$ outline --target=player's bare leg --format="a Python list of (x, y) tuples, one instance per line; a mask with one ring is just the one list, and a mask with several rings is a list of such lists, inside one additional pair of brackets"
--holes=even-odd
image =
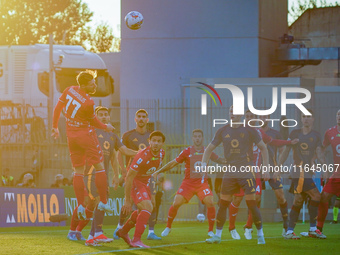
[(242, 239), (240, 237), (240, 236), (236, 230), (235, 223), (236, 223), (236, 219), (239, 208), (240, 205), (243, 199), (243, 196), (234, 196), (232, 201), (229, 207), (229, 231), (233, 239), (238, 240)]
[(208, 239), (206, 239), (206, 242), (210, 244), (216, 243), (217, 244), (221, 242), (222, 231), (226, 220), (226, 216), (228, 207), (229, 207), (232, 200), (232, 195), (230, 195), (220, 194), (219, 207), (216, 218), (216, 234), (212, 237)]
[(161, 234), (161, 236), (167, 236), (171, 231), (171, 229), (172, 223), (175, 218), (177, 214), (178, 209), (185, 203), (186, 203), (186, 200), (182, 195), (176, 194), (174, 201), (169, 210), (168, 215), (167, 227), (165, 229)]
[(294, 229), (300, 213), (300, 211), (303, 205), (306, 195), (307, 194), (297, 193), (294, 195), (294, 199), (292, 207), (290, 212), (289, 217), (288, 229), (285, 236), (285, 239), (290, 239), (297, 240), (301, 238), (294, 233)]
[[(244, 231), (245, 231), (244, 235), (247, 240), (251, 240), (252, 238), (252, 234), (253, 230), (252, 227), (253, 221), (252, 214), (250, 210), (248, 210), (248, 217), (246, 225), (244, 227)], [(261, 204), (261, 196), (260, 194), (256, 194), (255, 197), (256, 203), (258, 208), (260, 208)]]
[(263, 234), (262, 223), (262, 217), (256, 201), (255, 194), (246, 194), (245, 197), (248, 209), (251, 211), (252, 217), (254, 221), (254, 223), (257, 229), (257, 234), (258, 244), (265, 244), (264, 233)]
[(287, 232), (288, 226), (288, 209), (287, 202), (284, 195), (283, 189), (278, 189), (274, 190), (274, 191), (279, 205), (283, 220), (283, 230), (282, 235), (283, 235)]
[(216, 214), (215, 206), (213, 200), (213, 196), (208, 196), (204, 198), (202, 202), (206, 205), (207, 209), (207, 215), (209, 226), (208, 232), (208, 236), (212, 237), (214, 235), (213, 230), (215, 222)]
[(318, 209), (321, 199), (321, 195), (318, 189), (317, 188), (313, 188), (313, 189), (306, 191), (306, 192), (310, 197), (311, 198), (308, 209), (310, 217), (310, 228), (308, 234), (311, 237), (322, 239), (326, 239), (326, 236), (322, 234), (322, 233), (318, 228), (317, 230), (316, 222), (318, 214)]

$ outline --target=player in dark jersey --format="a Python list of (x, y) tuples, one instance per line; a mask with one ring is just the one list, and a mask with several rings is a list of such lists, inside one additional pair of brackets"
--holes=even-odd
[[(265, 244), (264, 233), (263, 235), (261, 214), (257, 206), (255, 199), (255, 176), (252, 170), (253, 161), (252, 157), (253, 145), (255, 144), (261, 150), (263, 159), (263, 165), (268, 167), (268, 151), (257, 130), (248, 126), (239, 124), (243, 115), (233, 115), (233, 107), (230, 107), (229, 114), (231, 122), (236, 123), (231, 125), (227, 125), (219, 129), (216, 133), (214, 138), (205, 150), (202, 161), (205, 168), (212, 152), (219, 144), (223, 143), (224, 151), (224, 156), (228, 163), (235, 171), (226, 172), (223, 177), (219, 206), (216, 219), (216, 234), (211, 238), (206, 240), (207, 243), (220, 243), (223, 226), (226, 220), (226, 216), (227, 210), (232, 200), (232, 196), (240, 191), (241, 187), (244, 191), (247, 205), (252, 214), (257, 230), (258, 240), (258, 244)], [(263, 173), (263, 177), (267, 180), (269, 179), (268, 173)]]
[[(215, 221), (215, 208), (213, 200), (213, 194), (208, 183), (208, 176), (204, 173), (197, 172), (196, 166), (201, 164), (201, 162), (205, 147), (203, 145), (203, 131), (199, 129), (192, 130), (192, 137), (193, 145), (183, 150), (176, 159), (172, 160), (152, 175), (156, 179), (158, 174), (167, 171), (179, 164), (185, 162), (185, 177), (181, 185), (178, 190), (173, 203), (169, 210), (168, 217), (167, 226), (162, 233), (162, 236), (167, 236), (170, 232), (172, 223), (176, 216), (178, 210), (184, 203), (188, 203), (195, 194), (199, 198), (201, 202), (205, 204), (207, 208), (207, 213), (209, 225), (208, 234), (209, 236), (213, 236), (213, 229)], [(225, 164), (225, 159), (219, 157), (214, 153), (212, 153), (211, 158), (214, 162), (221, 164)]]
[[(130, 247), (137, 247), (148, 248), (150, 247), (142, 243), (141, 238), (153, 210), (153, 204), (151, 200), (151, 193), (149, 185), (149, 181), (151, 176), (161, 165), (164, 158), (164, 151), (162, 147), (165, 141), (165, 137), (163, 133), (159, 131), (155, 131), (150, 134), (149, 140), (150, 146), (139, 152), (134, 158), (130, 166), (130, 168), (126, 177), (125, 190), (125, 200), (121, 211), (127, 213), (131, 211), (133, 202), (137, 205), (138, 210), (133, 211), (130, 217), (121, 229), (117, 230), (117, 236), (121, 237)], [(135, 225), (136, 227), (133, 240), (130, 240), (128, 233)]]
[[(258, 132), (263, 141), (267, 146), (269, 157), (269, 161), (271, 165), (276, 165), (276, 157), (273, 153), (269, 153), (269, 148), (273, 148), (275, 152), (278, 147), (290, 144), (296, 144), (298, 141), (298, 139), (294, 139), (293, 141), (282, 140), (280, 136), (275, 133), (274, 137), (270, 136), (264, 131), (268, 129), (259, 128), (255, 128)], [(284, 196), (283, 190), (283, 186), (280, 178), (273, 180), (273, 175), (271, 175), (271, 179), (268, 180), (274, 190), (277, 198), (279, 202), (282, 215), (283, 219), (283, 232), (286, 233), (288, 221), (288, 212), (287, 203)], [(244, 193), (242, 188), (240, 193), (234, 195), (233, 200), (229, 207), (229, 230), (231, 235), (233, 239), (239, 240), (241, 238), (235, 228), (236, 217), (238, 212), (238, 209), (243, 199)], [(260, 208), (261, 202), (262, 187), (261, 174), (260, 172), (255, 172), (256, 186), (256, 191), (255, 196), (258, 208)], [(245, 238), (249, 240), (252, 239), (252, 223), (253, 225), (252, 215), (250, 211), (248, 211), (248, 217), (246, 225), (244, 227), (244, 234)], [(252, 153), (253, 157), (253, 164), (258, 167), (262, 164), (261, 153), (260, 149), (254, 144)], [(249, 110), (247, 110), (245, 116), (246, 125), (250, 120), (256, 119), (256, 116)], [(265, 120), (268, 116), (262, 117), (260, 118)], [(252, 120), (250, 125), (256, 125)], [(264, 121), (265, 125), (268, 123)], [(267, 124), (264, 126), (268, 128)]]
[[(318, 211), (318, 220), (317, 227), (321, 232), (328, 212), (328, 203), (332, 196), (334, 195), (338, 197), (340, 196), (340, 172), (339, 165), (333, 165), (333, 169), (329, 169), (328, 172), (334, 172), (328, 180), (322, 191), (321, 200)], [(336, 115), (336, 119), (337, 125), (327, 130), (324, 137), (323, 144), (324, 149), (330, 145), (331, 145), (333, 154), (333, 164), (340, 164), (340, 110), (338, 110)], [(337, 220), (337, 213), (336, 218)]]
[[(301, 209), (304, 201), (309, 194), (310, 198), (309, 208), (310, 222), (309, 236), (322, 239), (327, 238), (316, 228), (316, 220), (318, 212), (318, 207), (320, 202), (321, 196), (319, 191), (315, 185), (314, 181), (312, 178), (314, 172), (310, 170), (314, 164), (315, 154), (322, 164), (325, 164), (320, 135), (317, 131), (312, 130), (314, 119), (313, 115), (308, 115), (302, 114), (301, 118), (302, 128), (293, 130), (288, 137), (291, 139), (299, 138), (299, 142), (295, 145), (287, 146), (279, 158), (279, 165), (282, 165), (286, 160), (292, 147), (293, 150), (293, 157), (296, 170), (292, 169), (291, 175), (294, 188), (294, 200), (292, 208), (289, 215), (288, 231), (286, 232), (285, 239), (300, 239), (300, 237), (295, 235), (294, 230)], [(313, 114), (312, 110), (308, 109), (309, 112)]]
[(103, 163), (104, 158), (101, 150), (93, 127), (105, 130), (109, 132), (115, 130), (111, 124), (104, 125), (96, 118), (94, 110), (94, 102), (88, 94), (94, 94), (97, 86), (95, 82), (96, 74), (95, 72), (88, 70), (79, 73), (77, 77), (77, 82), (79, 86), (73, 86), (66, 88), (60, 97), (53, 114), (52, 135), (56, 140), (59, 136), (58, 123), (61, 111), (65, 108), (66, 128), (68, 143), (72, 164), (75, 172), (73, 180), (73, 184), (78, 204), (78, 216), (82, 219), (86, 219), (84, 200), (84, 191), (85, 187), (83, 178), (85, 169), (86, 162), (96, 168), (96, 184), (100, 198), (100, 202), (98, 205), (98, 209), (112, 214), (112, 210), (107, 203), (107, 178)]
[[(75, 208), (71, 221), (70, 231), (67, 237), (70, 240), (84, 240), (82, 237), (81, 232), (88, 223), (93, 214), (93, 219), (89, 238), (86, 240), (85, 245), (90, 246), (99, 246), (98, 243), (107, 243), (112, 241), (112, 239), (108, 238), (103, 234), (102, 227), (105, 212), (95, 209), (99, 201), (98, 192), (96, 188), (95, 181), (94, 166), (87, 166), (85, 173), (84, 180), (87, 190), (88, 199), (89, 201), (86, 207), (86, 212), (87, 220), (78, 220), (76, 212), (78, 208)], [(105, 167), (107, 176), (109, 176), (108, 172), (111, 163), (114, 174), (112, 183), (116, 189), (118, 186), (118, 167), (116, 153), (119, 150), (123, 155), (133, 156), (137, 154), (137, 151), (129, 149), (121, 143), (119, 138), (116, 134), (97, 129), (96, 132), (104, 157), (104, 167)], [(109, 124), (110, 120), (109, 110), (106, 107), (98, 106), (95, 111), (97, 117), (103, 124)]]
[[(135, 115), (136, 128), (127, 132), (123, 134), (122, 139), (122, 143), (131, 149), (139, 151), (144, 149), (149, 145), (149, 141), (148, 141), (150, 133), (147, 129), (148, 117), (148, 112), (144, 109), (139, 109)], [(149, 222), (149, 231), (147, 239), (150, 240), (162, 240), (154, 232), (154, 228), (156, 223), (157, 217), (157, 210), (155, 205), (156, 189), (156, 183), (153, 178), (150, 178), (150, 182), (151, 196), (155, 211), (152, 212)], [(125, 157), (125, 165), (123, 159), (118, 152), (118, 157), (119, 161), (122, 171), (122, 178), (125, 178), (128, 167), (133, 159), (133, 157)], [(116, 233), (124, 224), (126, 220), (129, 215), (124, 214), (124, 212), (120, 212), (120, 216), (118, 225), (113, 234), (114, 239), (119, 239)]]

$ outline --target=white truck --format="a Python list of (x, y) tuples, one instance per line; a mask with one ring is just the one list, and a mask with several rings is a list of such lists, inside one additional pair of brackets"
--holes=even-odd
[[(0, 84), (1, 142), (18, 142), (18, 140), (13, 132), (13, 126), (24, 126), (30, 131), (33, 124), (38, 121), (47, 128), (47, 105), (49, 93), (49, 45), (39, 44), (24, 46), (0, 46)], [(88, 69), (97, 70), (97, 91), (92, 97), (97, 105), (111, 106), (111, 98), (114, 91), (113, 86), (113, 80), (108, 71), (104, 62), (97, 54), (86, 51), (83, 47), (79, 46), (59, 45), (53, 45), (53, 52), (54, 73), (53, 84), (53, 106), (55, 105), (59, 97), (65, 88), (69, 86), (76, 85), (76, 75), (81, 71)], [(24, 139), (27, 142), (28, 136)]]

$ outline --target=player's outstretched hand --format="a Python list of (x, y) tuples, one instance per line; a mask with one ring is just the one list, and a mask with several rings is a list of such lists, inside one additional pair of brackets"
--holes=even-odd
[(107, 132), (111, 132), (116, 129), (110, 124), (107, 124), (106, 132), (107, 130)]
[(52, 132), (51, 136), (56, 140), (59, 136), (59, 132), (58, 128), (52, 128)]
[(291, 143), (293, 145), (298, 143), (299, 141), (300, 140), (296, 138), (292, 140)]
[(126, 199), (126, 198), (125, 196), (125, 200), (124, 204), (121, 209), (123, 213), (128, 214), (132, 211), (132, 201)]

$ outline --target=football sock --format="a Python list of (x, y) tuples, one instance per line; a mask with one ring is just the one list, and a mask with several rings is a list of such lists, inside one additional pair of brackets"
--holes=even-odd
[(218, 230), (222, 230), (225, 222), (226, 221), (227, 211), (228, 208), (231, 202), (232, 201), (228, 201), (220, 199), (219, 207), (216, 218), (216, 231)]
[(150, 228), (148, 232), (149, 235), (155, 232), (153, 231), (155, 230), (150, 230)]
[(173, 206), (172, 204), (169, 210), (168, 215), (167, 227), (170, 228), (171, 228), (173, 220), (174, 220), (177, 214), (178, 208), (173, 207)]
[(222, 234), (222, 229), (216, 229), (216, 235), (221, 238)]
[(290, 212), (289, 219), (288, 230), (291, 230), (293, 233), (293, 231), (298, 220), (301, 208), (301, 206), (297, 206), (293, 205)]
[(143, 233), (145, 229), (149, 219), (152, 213), (146, 210), (142, 210), (138, 215), (136, 223), (136, 227), (134, 235), (133, 242), (139, 241), (140, 240)]
[(338, 218), (339, 208), (334, 206), (333, 209), (333, 221), (337, 221)]
[(83, 205), (85, 208), (84, 203), (84, 196), (85, 198), (84, 192), (85, 188), (84, 179), (84, 175), (82, 174), (75, 173), (73, 179), (73, 184), (75, 195), (77, 199), (78, 203), (78, 205)]
[(213, 231), (216, 215), (216, 211), (214, 206), (210, 207), (208, 207), (207, 210), (207, 215), (209, 226), (208, 232)]
[(257, 230), (257, 235), (259, 236), (263, 236), (264, 235), (263, 230), (263, 228)]
[(149, 230), (154, 230), (154, 227), (156, 223), (157, 218), (156, 220), (156, 218), (157, 210), (154, 208), (149, 219), (149, 223), (148, 221), (149, 226)]
[(96, 170), (95, 179), (95, 184), (100, 197), (100, 201), (105, 204), (107, 203), (107, 194), (108, 190), (107, 177), (106, 173), (104, 169), (101, 170), (97, 171)]
[(88, 223), (90, 221), (90, 217), (91, 219), (93, 215), (93, 211), (91, 211), (87, 208), (85, 208), (86, 218), (85, 220), (80, 220), (78, 225), (77, 227), (77, 231), (81, 232)]
[(288, 227), (288, 208), (287, 201), (284, 202), (286, 203), (280, 204), (280, 210), (282, 215), (283, 221), (283, 227), (286, 231)]
[(76, 231), (76, 229), (79, 223), (79, 220), (77, 214), (78, 206), (74, 209), (71, 220), (70, 229), (72, 231)]
[(229, 206), (229, 231), (230, 231), (234, 229), (235, 229), (235, 227), (236, 219), (239, 208), (236, 206), (231, 202)]
[(319, 201), (311, 200), (309, 206), (310, 223), (310, 227), (316, 227), (316, 222), (318, 214), (318, 207), (320, 203)]
[(126, 234), (127, 233), (136, 225), (137, 215), (138, 217), (138, 211), (136, 210), (134, 211), (133, 211), (130, 217), (121, 229), (122, 233)]
[(318, 209), (318, 215), (317, 222), (317, 226), (320, 231), (322, 231), (323, 225), (328, 213), (328, 203), (329, 202), (325, 203), (320, 202)]
[(94, 212), (95, 228), (95, 232), (102, 232), (102, 227), (104, 219), (105, 213), (106, 212), (102, 211), (96, 209)]
[(262, 219), (260, 211), (255, 200), (246, 200), (246, 204), (247, 204), (249, 210), (251, 211), (253, 220), (254, 220), (254, 223), (257, 229), (258, 230), (262, 229)]
[(92, 236), (92, 238), (89, 237), (89, 239), (93, 239), (93, 237), (95, 234), (95, 227), (97, 222), (96, 219), (95, 215), (97, 210), (94, 212), (94, 216), (91, 224), (90, 236)]

